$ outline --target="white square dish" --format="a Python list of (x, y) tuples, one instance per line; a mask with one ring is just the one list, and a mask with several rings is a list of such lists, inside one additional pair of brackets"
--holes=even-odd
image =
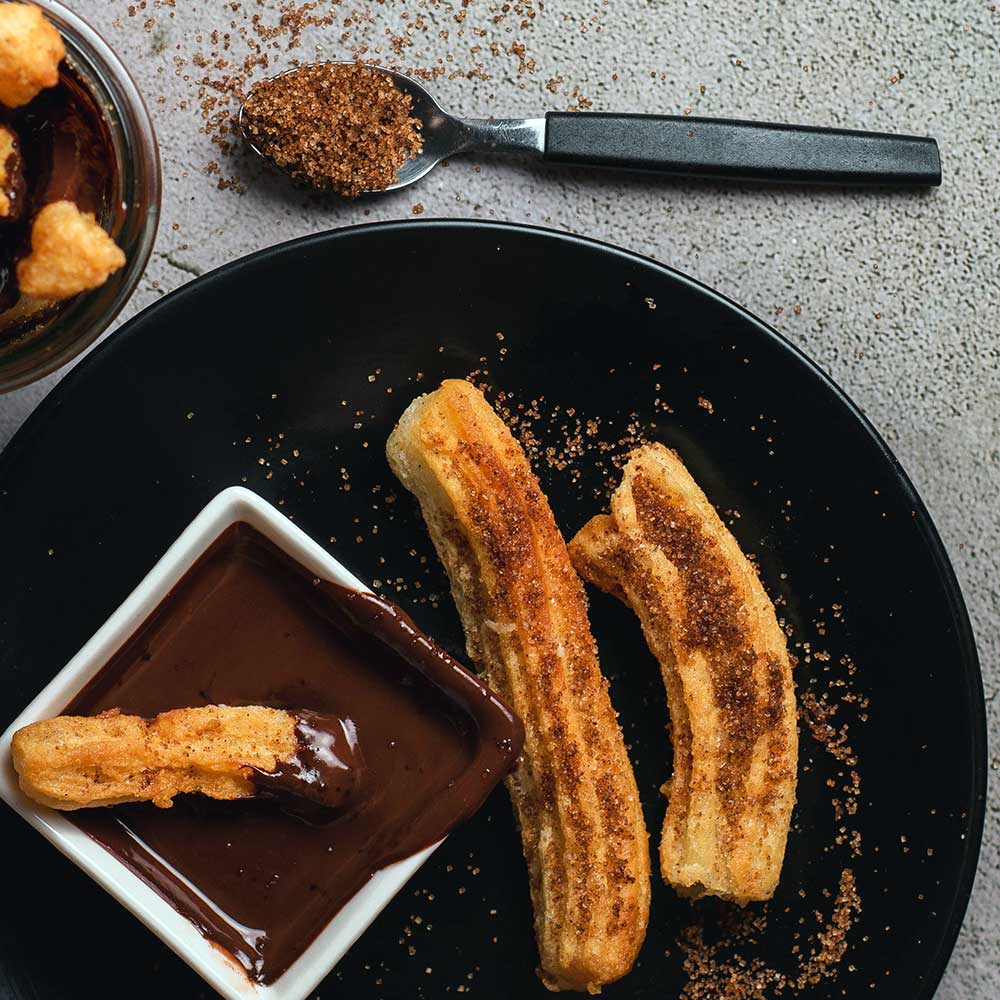
[(435, 850), (440, 842), (376, 873), (332, 919), (296, 961), (272, 984), (253, 983), (236, 963), (200, 933), (195, 926), (108, 851), (58, 811), (37, 804), (20, 792), (11, 761), (11, 735), (25, 725), (60, 714), (70, 701), (139, 628), (198, 559), (227, 528), (238, 523), (248, 524), (314, 575), (356, 590), (370, 590), (329, 554), (269, 503), (244, 488), (232, 487), (217, 495), (198, 515), (109, 619), (13, 722), (0, 739), (0, 797), (145, 924), (227, 1000), (303, 1000), (330, 971), (386, 905)]

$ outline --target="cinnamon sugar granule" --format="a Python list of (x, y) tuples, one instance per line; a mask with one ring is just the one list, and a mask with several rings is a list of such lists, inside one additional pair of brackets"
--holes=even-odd
[(387, 74), (361, 63), (349, 64), (326, 63), (308, 66), (260, 82), (252, 88), (244, 107), (243, 125), (248, 136), (258, 149), (297, 181), (352, 198), (366, 191), (384, 190), (396, 181), (400, 167), (421, 150), (420, 121), (411, 115), (412, 98), (401, 91)]
[[(200, 117), (200, 129), (222, 154), (217, 179), (218, 188), (242, 192), (254, 175), (247, 168), (237, 122), (239, 108), (254, 81), (317, 58), (362, 61), (367, 65), (397, 71), (426, 82), (461, 79), (488, 81), (512, 75), (523, 81), (545, 71), (552, 94), (559, 93), (576, 111), (592, 104), (576, 87), (571, 94), (558, 65), (544, 66), (541, 54), (531, 54), (537, 22), (560, 17), (555, 6), (538, 0), (409, 0), (409, 5), (372, 0), (210, 0), (206, 6), (213, 20), (211, 29), (177, 41), (172, 56), (174, 74), (191, 88), (191, 94), (176, 102), (176, 110), (193, 111)], [(147, 0), (150, 11), (157, 11), (156, 40), (166, 17), (175, 18), (175, 0)], [(147, 6), (139, 4), (128, 7), (129, 16), (137, 17)], [(166, 34), (154, 44), (157, 53), (166, 47)]]
[(753, 952), (767, 928), (767, 914), (750, 911), (731, 912), (722, 919), (721, 934), (709, 941), (702, 923), (694, 923), (682, 932), (679, 943), (684, 956), (683, 967), (688, 979), (681, 993), (681, 1000), (757, 1000), (785, 995), (795, 996), (835, 976), (847, 950), (849, 933), (861, 911), (861, 903), (852, 869), (843, 869), (829, 919), (817, 910), (816, 916), (821, 928), (807, 942), (792, 948), (793, 968), (786, 972), (772, 967)]

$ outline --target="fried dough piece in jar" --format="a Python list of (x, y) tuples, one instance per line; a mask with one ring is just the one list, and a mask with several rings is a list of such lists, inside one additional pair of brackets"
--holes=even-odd
[(100, 286), (125, 263), (125, 255), (90, 213), (82, 213), (71, 201), (58, 201), (45, 206), (34, 219), (31, 234), (31, 253), (17, 264), (18, 284), (23, 293), (37, 299), (60, 300)]
[(59, 80), (59, 64), (65, 56), (65, 47), (59, 32), (44, 16), (40, 8), (32, 4), (6, 2), (0, 4), (0, 102), (10, 108), (18, 108), (30, 102), (43, 89), (55, 86)]

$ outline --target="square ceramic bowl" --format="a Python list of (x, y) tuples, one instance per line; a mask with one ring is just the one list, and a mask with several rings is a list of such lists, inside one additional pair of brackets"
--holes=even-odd
[(288, 970), (271, 985), (253, 984), (236, 964), (200, 934), (196, 928), (105, 849), (56, 811), (37, 804), (21, 793), (11, 762), (11, 737), (16, 730), (32, 722), (57, 715), (137, 629), (204, 552), (231, 524), (248, 523), (313, 574), (364, 592), (370, 590), (281, 513), (252, 492), (235, 486), (220, 493), (206, 506), (111, 617), (0, 736), (0, 797), (136, 916), (227, 1000), (304, 1000), (437, 847), (432, 846), (375, 874), (357, 894), (344, 906)]

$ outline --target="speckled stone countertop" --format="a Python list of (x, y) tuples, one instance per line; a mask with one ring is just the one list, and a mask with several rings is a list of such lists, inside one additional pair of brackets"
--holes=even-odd
[[(220, 81), (230, 73), (194, 58), (230, 43), (229, 59), (240, 64), (249, 52), (239, 30), (254, 13), (273, 25), (280, 15), (280, 0), (247, 0), (236, 10), (222, 0), (135, 0), (75, 0), (72, 6), (101, 30), (131, 68), (150, 105), (160, 138), (165, 184), (162, 221), (153, 260), (123, 319), (186, 281), (247, 252), (317, 230), (392, 218), (467, 217), (527, 222), (597, 237), (657, 258), (717, 288), (768, 321), (827, 370), (862, 408), (894, 449), (931, 511), (957, 570), (976, 630), (988, 702), (994, 773), (1000, 727), (1000, 513), (1000, 228), (997, 221), (1000, 145), (1000, 11), (987, 0), (792, 2), (645, 0), (549, 0), (544, 9), (524, 0), (494, 25), (487, 0), (471, 5), (464, 25), (444, 4), (349, 2), (334, 8), (336, 21), (307, 28), (290, 54), (287, 34), (276, 37), (270, 67), (288, 65), (289, 58), (349, 58), (359, 38), (403, 66), (444, 67), (432, 89), (448, 109), (465, 114), (527, 115), (590, 100), (593, 109), (745, 117), (935, 135), (941, 144), (945, 182), (938, 191), (901, 193), (790, 190), (667, 183), (641, 178), (549, 170), (517, 163), (457, 160), (407, 191), (362, 202), (322, 201), (295, 191), (252, 164), (224, 157), (207, 132), (200, 104), (219, 93), (201, 80)], [(943, 1000), (1000, 994), (1000, 796), (993, 779), (978, 879), (962, 934), (938, 995)], [(0, 399), (0, 447), (55, 383), (56, 376)], [(414, 44), (395, 57), (385, 29), (404, 36), (409, 26)], [(219, 188), (219, 178), (242, 179), (245, 192)], [(489, 25), (486, 37), (474, 37), (475, 25)]]

